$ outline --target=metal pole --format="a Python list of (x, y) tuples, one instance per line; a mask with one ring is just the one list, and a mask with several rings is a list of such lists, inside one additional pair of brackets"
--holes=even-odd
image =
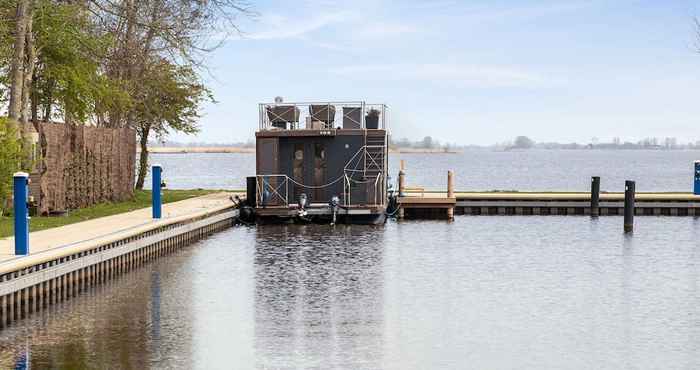
[(700, 160), (696, 160), (694, 163), (694, 195), (700, 195)]
[(27, 202), (28, 198), (28, 174), (23, 172), (14, 173), (14, 192), (13, 196), (14, 220), (15, 251), (15, 255), (29, 255), (29, 219)]
[(152, 217), (155, 219), (160, 219), (162, 216), (162, 202), (161, 193), (162, 167), (159, 165), (153, 165), (152, 170)]
[(624, 215), (624, 232), (629, 233), (633, 232), (634, 226), (634, 218), (635, 196), (635, 182), (628, 180), (625, 183)]
[(590, 213), (591, 217), (599, 217), (599, 207), (600, 185), (600, 177), (594, 176), (592, 179), (591, 186)]

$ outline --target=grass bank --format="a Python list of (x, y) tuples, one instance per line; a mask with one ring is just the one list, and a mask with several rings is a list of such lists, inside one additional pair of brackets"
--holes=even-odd
[[(38, 231), (84, 221), (97, 218), (131, 211), (139, 209), (146, 208), (151, 206), (151, 192), (145, 190), (135, 191), (135, 196), (132, 200), (115, 203), (103, 203), (87, 208), (72, 211), (63, 216), (51, 217), (32, 217), (30, 225), (30, 231)], [(169, 203), (218, 192), (218, 190), (206, 190), (199, 189), (195, 190), (163, 190), (163, 203)], [(0, 238), (8, 237), (13, 235), (13, 217), (0, 217)]]

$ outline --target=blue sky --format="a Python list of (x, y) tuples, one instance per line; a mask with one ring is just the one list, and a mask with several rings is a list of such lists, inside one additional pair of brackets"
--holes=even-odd
[(429, 134), (443, 142), (466, 144), (488, 144), (510, 140), (517, 135), (528, 135), (538, 141), (589, 142), (593, 136), (605, 141), (617, 136), (631, 141), (651, 136), (675, 136), (682, 142), (700, 140), (700, 56), (697, 52), (693, 16), (700, 15), (700, 4), (696, 1), (484, 1), (313, 1), (251, 1), (259, 17), (240, 21), (245, 35), (232, 37), (208, 59), (212, 74), (207, 79), (219, 103), (204, 106), (199, 137), (173, 136), (179, 141), (233, 142), (251, 139), (257, 126), (257, 104), (281, 95), (288, 101), (362, 100), (387, 103), (392, 109), (392, 136), (418, 139)]

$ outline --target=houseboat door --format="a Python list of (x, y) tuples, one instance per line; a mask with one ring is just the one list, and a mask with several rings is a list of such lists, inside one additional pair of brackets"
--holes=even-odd
[(323, 186), (327, 184), (327, 156), (325, 143), (317, 142), (314, 145), (314, 157), (313, 180), (313, 186), (315, 187), (313, 195), (313, 201), (317, 203), (325, 203), (329, 201), (327, 194), (328, 190)]
[(293, 162), (292, 177), (295, 182), (293, 189), (293, 201), (296, 202), (299, 198), (301, 194), (305, 192), (306, 189), (296, 184), (304, 184), (304, 143), (295, 143), (293, 150)]

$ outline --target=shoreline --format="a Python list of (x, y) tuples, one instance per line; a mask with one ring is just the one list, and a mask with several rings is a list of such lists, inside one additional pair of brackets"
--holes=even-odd
[[(255, 147), (149, 147), (149, 153), (156, 154), (200, 154), (204, 153), (209, 154), (255, 154)], [(413, 148), (390, 148), (388, 153), (399, 154), (459, 154), (463, 152), (459, 150), (429, 149)]]

